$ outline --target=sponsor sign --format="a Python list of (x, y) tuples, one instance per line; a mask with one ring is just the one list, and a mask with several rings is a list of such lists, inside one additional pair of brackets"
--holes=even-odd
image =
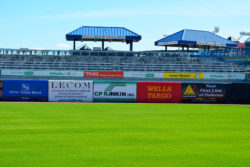
[(159, 82), (138, 82), (137, 85), (137, 102), (146, 103), (180, 103), (181, 101), (181, 83), (177, 83)]
[(163, 75), (164, 78), (171, 79), (203, 79), (203, 73), (171, 73), (165, 72)]
[(226, 89), (227, 85), (219, 84), (182, 84), (182, 102), (205, 102), (210, 103), (208, 102), (216, 103), (220, 103), (225, 102), (226, 98)]
[(124, 72), (124, 78), (163, 78), (163, 73), (157, 72)]
[(82, 71), (52, 71), (36, 70), (9, 70), (3, 69), (2, 71), (2, 75), (17, 76), (60, 76), (58, 77), (62, 76), (67, 77), (67, 76), (74, 77), (83, 77)]
[(3, 83), (4, 84), (3, 91), (3, 100), (18, 101), (48, 101), (48, 81), (36, 80), (38, 81), (32, 80), (4, 80)]
[(113, 78), (123, 78), (124, 74), (123, 72), (119, 72), (103, 71), (84, 71), (84, 77), (98, 77)]
[(169, 42), (159, 42), (158, 45), (174, 45), (178, 44), (178, 41), (173, 41)]
[(228, 80), (226, 79), (235, 80), (244, 80), (246, 77), (246, 75), (242, 73), (204, 73), (203, 77), (205, 78), (203, 79), (207, 79), (222, 80)]
[(92, 102), (93, 100), (93, 81), (83, 81), (63, 80), (49, 80), (49, 101), (54, 102)]
[(84, 35), (83, 34), (82, 39), (125, 39), (125, 36), (88, 36)]
[(137, 87), (137, 86), (136, 82), (126, 82), (117, 81), (119, 82), (113, 81), (103, 81), (105, 82), (100, 81), (96, 81), (95, 83), (94, 81), (94, 101), (97, 102), (136, 102), (137, 92), (136, 93)]
[(4, 81), (0, 80), (0, 102), (2, 100), (3, 90), (3, 82)]

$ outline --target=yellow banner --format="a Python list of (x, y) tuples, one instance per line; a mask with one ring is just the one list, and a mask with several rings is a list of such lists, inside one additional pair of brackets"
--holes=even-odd
[(169, 73), (167, 72), (163, 74), (164, 79), (165, 78), (172, 79), (203, 79), (203, 73)]

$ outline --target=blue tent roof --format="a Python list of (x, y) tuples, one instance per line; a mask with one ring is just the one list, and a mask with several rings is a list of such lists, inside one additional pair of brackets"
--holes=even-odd
[(123, 27), (97, 27), (87, 26), (83, 26), (67, 34), (66, 35), (66, 39), (69, 40), (74, 41), (72, 40), (87, 41), (131, 41), (136, 42), (140, 40), (141, 40), (141, 36)]
[(162, 39), (155, 42), (155, 45), (158, 46), (185, 46), (200, 47), (204, 46), (221, 47), (237, 47), (237, 45), (236, 43), (224, 38), (217, 35), (213, 33), (208, 31), (193, 30), (187, 29), (185, 29), (178, 32), (168, 36)]

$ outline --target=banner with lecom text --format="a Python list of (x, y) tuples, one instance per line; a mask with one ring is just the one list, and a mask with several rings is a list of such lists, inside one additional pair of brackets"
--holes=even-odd
[(169, 79), (203, 79), (203, 73), (173, 73), (165, 72), (164, 74), (163, 72), (163, 77)]
[(124, 81), (95, 81), (94, 84), (94, 101), (97, 102), (136, 102), (137, 92), (137, 84), (136, 82)]
[(105, 78), (122, 78), (124, 77), (124, 73), (123, 72), (119, 72), (105, 71), (84, 71), (84, 77), (93, 77), (100, 78), (98, 77)]
[(49, 101), (52, 102), (93, 102), (93, 81), (88, 81), (60, 80), (49, 80)]
[(227, 101), (227, 94), (229, 94), (230, 88), (228, 84), (189, 84), (183, 83), (182, 86), (182, 101), (183, 103), (187, 102), (187, 103), (191, 102), (196, 103), (223, 103)]
[(137, 85), (137, 102), (146, 103), (180, 103), (181, 101), (181, 83), (160, 82), (138, 82)]

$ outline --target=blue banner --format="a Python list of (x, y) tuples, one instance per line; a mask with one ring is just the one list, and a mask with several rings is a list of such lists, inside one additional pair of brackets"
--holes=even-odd
[(48, 101), (48, 81), (40, 80), (4, 80), (3, 83), (3, 100), (12, 101)]
[(3, 92), (2, 93), (3, 89), (3, 82), (4, 81), (0, 80), (0, 102), (2, 100), (2, 96)]

